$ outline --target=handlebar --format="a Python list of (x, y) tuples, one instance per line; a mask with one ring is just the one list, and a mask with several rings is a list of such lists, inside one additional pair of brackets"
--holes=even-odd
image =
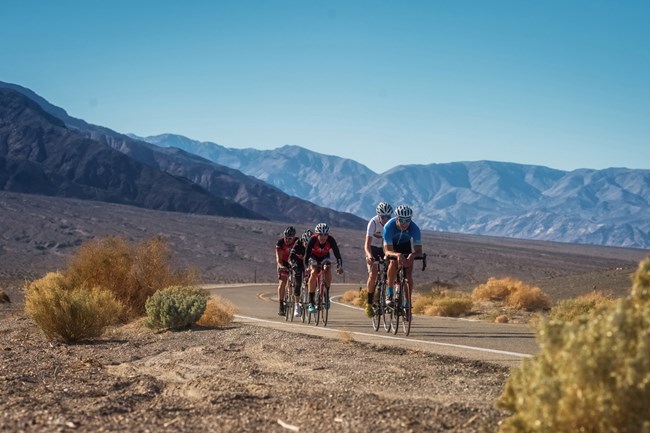
[[(424, 271), (425, 270), (427, 265), (426, 258), (427, 257), (426, 253), (421, 254), (423, 255), (414, 258), (414, 260), (420, 260), (423, 262), (422, 267), (422, 271)], [(397, 260), (397, 257), (393, 256), (387, 256), (389, 257), (385, 257), (389, 260)], [(382, 260), (378, 261), (381, 263), (384, 261)]]

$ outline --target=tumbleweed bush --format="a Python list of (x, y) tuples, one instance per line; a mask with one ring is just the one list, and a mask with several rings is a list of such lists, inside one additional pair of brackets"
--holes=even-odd
[(171, 264), (172, 253), (168, 245), (163, 239), (157, 237), (135, 244), (121, 237), (109, 237), (93, 240), (82, 244), (75, 256), (70, 259), (64, 274), (70, 285), (75, 286), (101, 287), (112, 292), (125, 306), (124, 321), (144, 315), (146, 299), (158, 290), (171, 286), (190, 286), (195, 284), (197, 280), (196, 272), (172, 269)]
[(97, 337), (101, 335), (107, 326), (113, 324), (123, 308), (120, 302), (109, 292), (100, 288), (72, 287), (68, 285), (63, 275), (59, 273), (49, 273), (44, 277), (29, 284), (25, 290), (25, 308), (27, 313), (48, 338), (68, 342)]
[(471, 311), (473, 306), (473, 302), (470, 296), (464, 292), (448, 290), (440, 290), (433, 288), (430, 293), (413, 295), (413, 312), (417, 314), (423, 314), (433, 316), (458, 317)]
[(208, 296), (205, 290), (192, 287), (180, 286), (172, 286), (165, 289), (157, 291), (147, 299), (145, 306), (147, 317), (147, 326), (154, 328), (167, 328), (178, 329), (186, 327), (195, 323), (200, 319), (206, 309)]
[(489, 278), (487, 282), (476, 287), (472, 293), (472, 298), (476, 301), (501, 301), (504, 305), (514, 309), (532, 311), (548, 308), (550, 305), (550, 299), (539, 288), (530, 286), (519, 280), (507, 277), (499, 279)]
[(573, 321), (547, 320), (542, 323), (537, 335), (541, 352), (533, 358), (524, 360), (519, 368), (515, 369), (507, 381), (503, 394), (497, 401), (498, 406), (513, 413), (500, 426), (501, 433), (527, 432), (532, 433), (543, 432), (566, 433), (572, 432), (615, 433), (650, 433), (650, 397), (650, 257), (641, 262), (635, 275), (631, 294), (607, 307), (577, 316)]
[(233, 304), (217, 295), (215, 295), (207, 300), (207, 304), (205, 310), (196, 324), (205, 327), (216, 327), (223, 326), (233, 321), (236, 310), (235, 306)]
[(560, 300), (549, 312), (549, 319), (563, 321), (565, 322), (574, 320), (579, 317), (595, 311), (599, 311), (608, 308), (614, 304), (614, 300), (601, 292), (591, 292), (591, 293), (579, 296), (576, 298)]

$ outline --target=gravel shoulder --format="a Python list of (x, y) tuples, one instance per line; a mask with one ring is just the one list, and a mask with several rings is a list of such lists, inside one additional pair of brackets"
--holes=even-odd
[(415, 432), (491, 432), (506, 414), (494, 408), (493, 403), (501, 391), (510, 370), (497, 365), (354, 341), (344, 335), (331, 339), (297, 334), (239, 323), (221, 328), (197, 328), (176, 332), (153, 332), (138, 322), (114, 328), (101, 340), (72, 345), (50, 342), (15, 304), (0, 306), (0, 431), (37, 431), (41, 432), (86, 431), (172, 432), (185, 431), (298, 431), (372, 432), (393, 430)]

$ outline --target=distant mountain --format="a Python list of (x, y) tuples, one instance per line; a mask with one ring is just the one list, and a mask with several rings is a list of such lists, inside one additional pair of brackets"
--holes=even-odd
[(320, 205), (368, 217), (372, 216), (376, 203), (385, 199), (395, 205), (406, 203), (414, 208), (418, 224), (425, 229), (454, 232), (568, 242), (643, 248), (650, 248), (650, 170), (636, 170), (621, 168), (598, 170), (582, 169), (568, 172), (545, 167), (502, 162), (486, 161), (399, 166), (379, 175), (355, 161), (317, 153), (295, 146), (285, 146), (274, 150), (232, 149), (213, 143), (196, 141), (177, 135), (165, 134), (142, 139), (166, 147), (177, 147), (239, 170), (272, 184), (286, 192), (312, 201)]
[(89, 124), (82, 120), (69, 116), (66, 111), (51, 104), (30, 90), (16, 85), (0, 82), (0, 87), (10, 88), (20, 92), (37, 102), (43, 110), (64, 122), (65, 126), (84, 136), (105, 144), (136, 160), (153, 168), (171, 174), (176, 177), (186, 179), (208, 191), (212, 195), (224, 200), (236, 202), (257, 214), (276, 221), (314, 223), (326, 221), (336, 227), (357, 228), (365, 226), (364, 220), (350, 213), (342, 212), (316, 205), (307, 200), (293, 196), (260, 180), (234, 169), (177, 149), (161, 148), (157, 146), (100, 126)]
[(67, 128), (62, 120), (46, 112), (35, 102), (17, 91), (7, 88), (0, 88), (0, 190), (55, 196), (70, 197), (125, 204), (154, 209), (259, 219), (266, 218), (237, 204), (212, 195), (202, 188), (184, 179), (172, 176), (137, 161), (95, 140), (86, 137), (76, 131)]

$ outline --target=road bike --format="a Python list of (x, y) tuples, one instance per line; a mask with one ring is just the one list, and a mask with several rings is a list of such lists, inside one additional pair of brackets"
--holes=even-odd
[(316, 284), (315, 303), (316, 313), (308, 312), (308, 323), (311, 323), (312, 317), (313, 316), (315, 325), (317, 326), (322, 318), (323, 326), (327, 326), (330, 303), (329, 298), (329, 288), (325, 286), (324, 271), (330, 267), (330, 264), (317, 265), (316, 270)]
[(284, 299), (285, 317), (285, 321), (294, 321), (294, 309), (295, 305), (294, 290), (296, 281), (295, 280), (295, 273), (293, 269), (284, 268), (288, 271), (287, 283), (285, 287)]
[(388, 333), (391, 329), (391, 324), (389, 320), (385, 320), (388, 318), (388, 312), (384, 303), (386, 291), (387, 277), (387, 268), (388, 262), (382, 257), (377, 261), (378, 271), (378, 275), (374, 293), (372, 325), (374, 330), (378, 331), (383, 317), (384, 328)]
[[(302, 322), (305, 323), (308, 317), (308, 311), (307, 313), (309, 302), (309, 287), (308, 283), (309, 277), (309, 273), (306, 269), (303, 274), (303, 278), (300, 295), (301, 317)], [(308, 319), (311, 320), (311, 317)]]
[[(412, 288), (410, 282), (407, 282), (405, 269), (400, 266), (398, 272), (395, 288), (394, 300), (392, 306), (386, 306), (390, 317), (390, 326), (394, 334), (397, 334), (401, 318), (403, 330), (407, 337), (410, 333), (412, 322)], [(423, 272), (426, 268), (426, 253), (420, 257), (416, 257), (415, 260), (421, 260), (423, 263), (422, 268)], [(391, 260), (396, 260), (396, 257), (390, 257)]]

